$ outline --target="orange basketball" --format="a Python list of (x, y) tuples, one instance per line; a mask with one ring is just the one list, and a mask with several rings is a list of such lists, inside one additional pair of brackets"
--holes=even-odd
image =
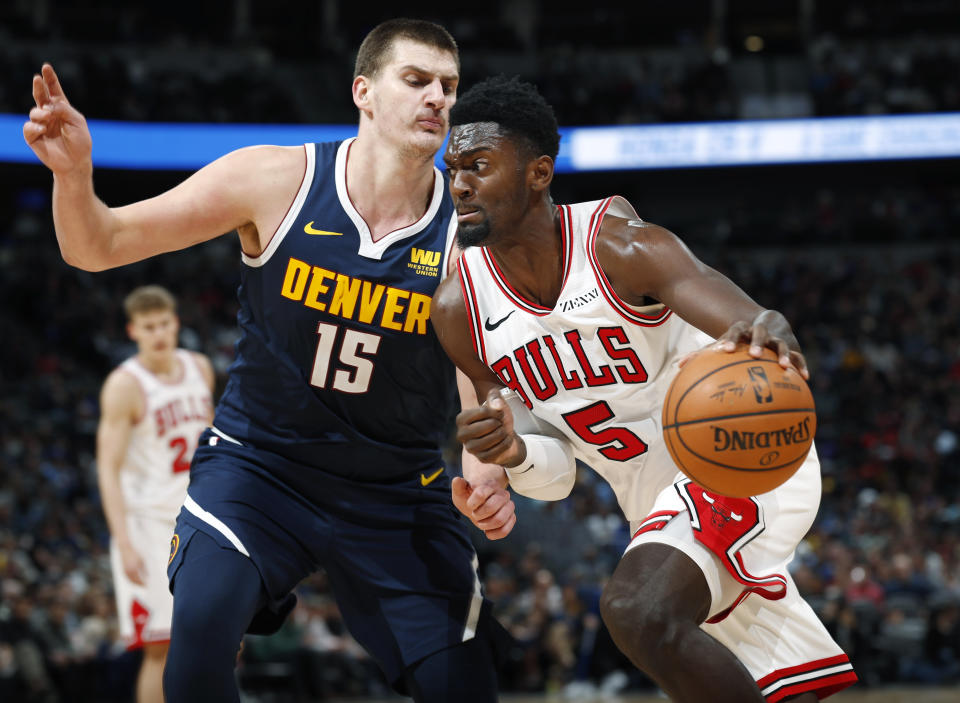
[(781, 368), (773, 350), (765, 349), (760, 360), (750, 356), (744, 344), (733, 352), (705, 349), (689, 360), (674, 379), (667, 392), (662, 414), (664, 438), (671, 456), (685, 475), (708, 490), (731, 497), (747, 497), (770, 491), (789, 479), (804, 461), (811, 447), (816, 428), (816, 418), (813, 397), (805, 381), (796, 370)]

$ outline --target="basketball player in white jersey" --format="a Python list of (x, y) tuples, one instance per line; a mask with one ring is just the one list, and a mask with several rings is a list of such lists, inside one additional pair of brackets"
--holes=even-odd
[(211, 423), (214, 375), (211, 363), (205, 355), (177, 348), (179, 325), (173, 296), (161, 286), (143, 286), (130, 293), (124, 302), (128, 334), (137, 344), (137, 354), (123, 362), (107, 377), (100, 396), (101, 414), (97, 434), (97, 468), (101, 499), (111, 535), (111, 558), (120, 632), (128, 649), (143, 649), (143, 659), (137, 682), (136, 697), (137, 703), (163, 703), (162, 676), (169, 641), (173, 599), (169, 591), (166, 569), (175, 522), (188, 488), (190, 462), (199, 434)]
[[(748, 342), (755, 357), (767, 346), (808, 378), (805, 362), (790, 326), (780, 313), (762, 308), (725, 277), (701, 263), (671, 232), (642, 221), (622, 197), (556, 207), (549, 192), (559, 140), (553, 111), (531, 85), (502, 77), (483, 82), (462, 95), (451, 112), (451, 133), (445, 157), (458, 216), (459, 276), (446, 279), (434, 298), (432, 318), (441, 343), (487, 403), (458, 415), (458, 437), (477, 458), (506, 467), (500, 482), (477, 480), (468, 471), (453, 486), (455, 504), (480, 528), (499, 537), (513, 526), (514, 509), (506, 487), (535, 498), (557, 500), (569, 494), (575, 479), (575, 457), (587, 463), (610, 483), (633, 530), (633, 539), (605, 589), (601, 604), (602, 616), (618, 646), (675, 701), (729, 703), (793, 700), (812, 703), (856, 681), (850, 662), (798, 594), (787, 569), (795, 548), (814, 520), (820, 497), (819, 466), (815, 452), (784, 486), (755, 498), (733, 499), (706, 491), (682, 476), (661, 442), (660, 415), (663, 397), (681, 359), (711, 343), (732, 351), (737, 342)], [(512, 409), (501, 395), (505, 386), (518, 398)]]

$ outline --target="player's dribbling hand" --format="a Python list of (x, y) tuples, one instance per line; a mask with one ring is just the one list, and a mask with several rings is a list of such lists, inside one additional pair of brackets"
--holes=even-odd
[[(804, 357), (795, 338), (783, 317), (773, 311), (766, 311), (751, 323), (744, 321), (735, 322), (725, 333), (718, 338), (714, 346), (722, 351), (733, 352), (739, 344), (749, 344), (749, 355), (759, 359), (764, 348), (769, 348), (776, 353), (781, 367), (795, 369), (805, 380), (809, 380), (809, 371)], [(772, 324), (768, 325), (761, 318), (768, 313), (778, 316), (771, 319)], [(785, 329), (780, 337), (770, 328), (774, 325)]]
[(42, 67), (41, 73), (33, 76), (32, 92), (36, 105), (29, 111), (30, 120), (23, 125), (23, 138), (40, 160), (57, 175), (65, 175), (78, 168), (89, 168), (92, 144), (90, 133), (83, 115), (69, 104), (52, 66), (46, 62)]
[(455, 477), (452, 482), (452, 497), (455, 505), (475, 526), (483, 531), (488, 539), (497, 540), (506, 537), (511, 531), (516, 523), (515, 505), (510, 496), (509, 491), (493, 481), (486, 481), (474, 487), (462, 477)]
[(486, 401), (478, 407), (465, 410), (458, 414), (456, 422), (457, 426), (457, 438), (466, 450), (483, 462), (512, 467), (523, 461), (526, 455), (526, 449), (521, 439), (514, 431), (513, 416), (507, 404), (500, 395), (499, 389), (493, 389), (488, 394)]

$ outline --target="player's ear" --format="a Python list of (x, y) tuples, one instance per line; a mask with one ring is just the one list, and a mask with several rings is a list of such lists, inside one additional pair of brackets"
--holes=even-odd
[(369, 117), (370, 103), (370, 81), (366, 76), (360, 75), (354, 78), (352, 89), (353, 102), (361, 112), (366, 112)]
[(548, 189), (552, 180), (554, 172), (554, 163), (552, 158), (543, 154), (529, 163), (527, 171), (528, 184), (532, 191), (543, 191)]

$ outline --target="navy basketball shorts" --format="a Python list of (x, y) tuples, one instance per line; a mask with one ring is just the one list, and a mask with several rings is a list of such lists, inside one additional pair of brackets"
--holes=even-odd
[[(233, 442), (208, 430), (202, 436), (193, 461), (188, 495), (177, 521), (168, 570), (172, 588), (192, 536), (199, 531), (211, 536), (222, 548), (234, 549), (250, 558), (260, 573), (272, 611), (281, 613), (289, 592), (309, 573), (324, 568), (350, 633), (376, 658), (390, 682), (399, 679), (404, 669), (428, 655), (474, 637), (482, 604), (476, 557), (465, 526), (449, 499), (449, 478), (443, 474), (426, 484), (418, 471), (408, 478), (390, 483), (360, 483), (295, 464), (278, 455)], [(312, 502), (274, 478), (272, 468), (285, 475), (306, 475), (320, 483)]]

